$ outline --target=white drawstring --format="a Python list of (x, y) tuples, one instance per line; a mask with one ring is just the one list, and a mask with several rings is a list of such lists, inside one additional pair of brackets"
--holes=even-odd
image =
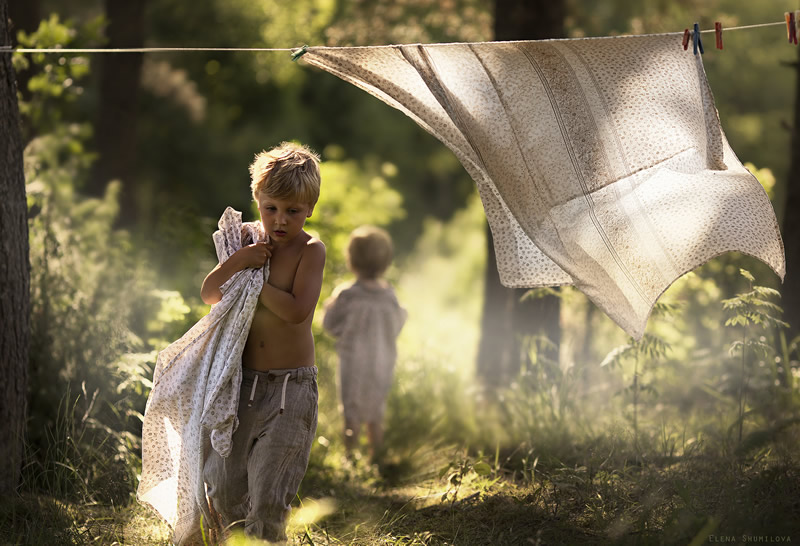
[(254, 378), (253, 385), (252, 385), (248, 407), (252, 407), (253, 402), (257, 384), (259, 376), (255, 374)]
[[(284, 376), (281, 395), (281, 401), (279, 413), (282, 414), (284, 413), (286, 393), (287, 384), (291, 374), (289, 371)], [(248, 407), (252, 407), (253, 402), (257, 384), (259, 376), (255, 374), (248, 404)]]
[(280, 409), (279, 413), (283, 415), (285, 405), (286, 389), (287, 383), (291, 374), (289, 371), (285, 375), (282, 388)]

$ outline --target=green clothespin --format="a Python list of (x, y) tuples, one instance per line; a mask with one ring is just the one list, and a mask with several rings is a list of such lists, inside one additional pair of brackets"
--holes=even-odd
[(308, 51), (309, 46), (306, 44), (299, 48), (292, 50), (291, 60), (294, 62), (296, 61), (303, 55)]

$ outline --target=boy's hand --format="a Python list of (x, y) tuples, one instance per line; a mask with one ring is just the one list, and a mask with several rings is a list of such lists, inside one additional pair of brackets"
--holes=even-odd
[(226, 262), (218, 264), (206, 277), (201, 287), (201, 297), (204, 303), (211, 305), (218, 303), (222, 298), (220, 287), (236, 273), (248, 268), (259, 268), (263, 267), (272, 254), (272, 244), (265, 242), (258, 242), (238, 249)]
[(239, 261), (243, 268), (259, 268), (263, 267), (267, 260), (271, 257), (272, 245), (266, 242), (257, 242), (257, 243), (246, 245), (236, 252)]

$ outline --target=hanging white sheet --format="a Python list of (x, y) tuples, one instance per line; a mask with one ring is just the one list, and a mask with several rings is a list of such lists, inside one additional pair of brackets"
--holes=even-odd
[[(153, 387), (147, 402), (142, 432), (142, 474), (137, 493), (138, 500), (154, 508), (173, 530), (173, 542), (182, 544), (195, 539), (200, 527), (201, 513), (209, 522), (209, 517), (202, 471), (206, 455), (213, 449), (225, 458), (230, 453), (232, 435), (237, 425), (237, 413), (241, 375), (241, 357), (261, 290), (269, 274), (268, 264), (260, 269), (246, 269), (236, 273), (221, 288), (223, 298), (182, 337), (159, 353), (154, 373)], [(242, 224), (240, 212), (228, 207), (220, 218), (219, 230), (212, 234), (219, 262), (224, 262), (243, 245), (266, 239), (261, 222)]]
[(764, 261), (783, 279), (785, 268), (783, 246), (773, 209), (762, 187), (734, 155), (722, 131), (700, 56), (683, 50), (680, 35), (655, 35), (591, 39), (335, 48), (310, 47), (301, 59), (356, 85), (406, 114), (453, 150), (477, 185), (492, 232), (501, 282), (510, 288), (573, 284), (632, 336), (641, 338), (653, 303), (675, 279), (723, 252), (740, 251)]

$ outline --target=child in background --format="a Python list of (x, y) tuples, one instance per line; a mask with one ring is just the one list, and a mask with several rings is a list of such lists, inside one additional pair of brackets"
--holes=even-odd
[(380, 456), (383, 436), (382, 422), (388, 393), (391, 386), (396, 358), (396, 339), (407, 317), (407, 312), (399, 305), (392, 287), (381, 277), (392, 261), (393, 249), (391, 238), (385, 230), (370, 226), (362, 226), (352, 232), (346, 254), (349, 269), (356, 275), (356, 281), (337, 287), (332, 297), (326, 301), (323, 325), (337, 340), (337, 350), (339, 357), (339, 387), (345, 422), (345, 446), (349, 454), (357, 446), (362, 423), (366, 425), (371, 460), (376, 463)]

